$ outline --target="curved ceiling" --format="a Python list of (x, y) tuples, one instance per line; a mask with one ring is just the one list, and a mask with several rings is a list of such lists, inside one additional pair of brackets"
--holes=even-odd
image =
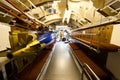
[[(97, 22), (101, 20), (101, 18), (104, 18), (108, 16), (113, 16), (119, 13), (120, 9), (120, 7), (118, 6), (116, 6), (120, 4), (120, 2), (117, 0), (0, 0), (0, 5), (5, 7), (6, 8), (17, 15), (21, 17), (30, 23), (34, 22), (34, 20), (39, 21), (37, 22), (43, 25), (48, 25), (59, 21), (60, 22), (67, 23), (68, 25), (71, 24), (79, 27), (89, 25)], [(5, 10), (0, 9), (0, 12), (2, 12), (6, 14), (9, 14), (3, 11)], [(24, 14), (21, 12), (22, 10), (24, 13)], [(8, 9), (8, 5), (10, 8)], [(14, 17), (16, 16), (11, 15)], [(17, 8), (15, 7), (16, 5), (17, 7)]]

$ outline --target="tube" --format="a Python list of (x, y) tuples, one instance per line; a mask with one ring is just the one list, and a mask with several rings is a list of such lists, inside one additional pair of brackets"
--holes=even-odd
[(24, 15), (32, 21), (32, 22), (37, 24), (34, 19), (31, 18), (24, 12), (11, 1), (10, 0), (6, 0), (7, 2), (13, 6), (18, 10)]
[(16, 15), (16, 14), (12, 12), (0, 5), (0, 8), (7, 12), (8, 13), (13, 16), (26, 23), (29, 25), (30, 25), (32, 24), (28, 22), (24, 19)]
[(41, 48), (40, 42), (37, 40), (35, 40), (30, 43), (26, 45), (27, 46), (14, 52), (6, 54), (8, 55), (6, 56), (10, 59), (14, 57), (22, 56), (34, 54), (32, 53), (34, 52), (39, 48)]

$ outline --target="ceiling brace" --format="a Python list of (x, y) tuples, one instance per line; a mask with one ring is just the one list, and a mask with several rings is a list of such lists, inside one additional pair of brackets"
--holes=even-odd
[(18, 2), (28, 9), (28, 10), (32, 10), (22, 2), (19, 0), (16, 1)]
[(35, 8), (37, 8), (30, 0), (26, 0)]
[(2, 9), (13, 16), (26, 23), (29, 25), (30, 25), (32, 24), (28, 22), (24, 19), (18, 16), (14, 13), (0, 5), (1, 10)]
[(6, 0), (6, 1), (16, 8), (18, 10), (29, 19), (34, 23), (36, 23), (37, 24), (34, 19), (31, 18), (24, 12), (17, 6), (11, 1), (10, 0)]

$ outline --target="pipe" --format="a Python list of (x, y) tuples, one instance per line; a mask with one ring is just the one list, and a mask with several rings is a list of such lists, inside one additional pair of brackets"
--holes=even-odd
[[(20, 0), (17, 0), (20, 4), (22, 4), (23, 6), (26, 7), (28, 10), (30, 10), (29, 7), (24, 4), (23, 2), (21, 2)], [(36, 19), (35, 19), (38, 22), (42, 24), (45, 25), (46, 24)], [(41, 10), (45, 14), (41, 7), (40, 7)], [(35, 7), (35, 8), (37, 8)], [(35, 6), (35, 5), (34, 5)]]
[(2, 9), (13, 16), (26, 23), (29, 25), (30, 25), (32, 24), (28, 22), (24, 19), (18, 16), (14, 13), (0, 5), (1, 10)]
[(34, 51), (38, 50), (37, 47), (40, 48), (41, 46), (40, 42), (37, 40), (35, 40), (30, 43), (26, 45), (27, 46), (23, 48), (18, 50), (11, 53), (11, 52), (7, 54), (7, 56), (10, 60), (11, 59), (14, 57), (24, 56), (34, 54), (36, 53), (33, 53), (33, 49)]
[(30, 0), (26, 0), (35, 8), (37, 8)]
[(24, 15), (32, 21), (32, 22), (38, 24), (35, 22), (36, 21), (31, 18), (24, 12), (11, 1), (10, 0), (6, 0), (6, 1), (16, 8), (18, 10)]
[(100, 80), (100, 79), (95, 73), (89, 66), (87, 63), (83, 63), (83, 68), (87, 67), (88, 69), (93, 75), (96, 79), (96, 80)]
[[(41, 23), (41, 24), (46, 26), (45, 23), (42, 22), (35, 19), (33, 19), (30, 17), (23, 11), (18, 7), (11, 1), (10, 0), (6, 0), (6, 1), (16, 8), (18, 10), (24, 15), (28, 18), (34, 23), (36, 24), (40, 23)], [(36, 23), (36, 22), (37, 22), (38, 23)]]
[(37, 51), (41, 50), (47, 46), (47, 44), (45, 43), (41, 43), (37, 40), (35, 40), (30, 43), (26, 45), (27, 46), (23, 48), (18, 50), (11, 53), (11, 52), (7, 54), (7, 57), (10, 59), (14, 58), (12, 57), (17, 57), (31, 55), (35, 55)]
[(28, 6), (27, 6), (22, 2), (19, 0), (16, 1), (18, 2), (28, 9), (29, 10), (30, 10)]

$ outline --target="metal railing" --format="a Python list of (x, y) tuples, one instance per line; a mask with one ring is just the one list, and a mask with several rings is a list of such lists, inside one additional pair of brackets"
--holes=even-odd
[[(83, 64), (79, 60), (78, 57), (74, 53), (73, 49), (70, 47), (71, 51), (72, 51), (72, 56), (73, 56), (73, 58), (75, 58), (77, 60), (77, 62), (80, 67), (82, 70), (81, 80), (100, 80), (100, 79), (90, 67), (87, 63), (83, 63)], [(90, 74), (91, 73), (91, 75)], [(91, 76), (91, 75), (93, 75)], [(88, 71), (89, 70), (89, 71)], [(90, 72), (90, 73), (89, 72)], [(85, 77), (84, 77), (85, 76)]]
[[(81, 80), (84, 80), (83, 76), (84, 77), (84, 74), (86, 75), (87, 79), (89, 79), (89, 80), (100, 80), (100, 79), (90, 67), (88, 64), (85, 63), (83, 63), (82, 68), (83, 71), (82, 71), (82, 77), (81, 77)], [(90, 71), (91, 74), (92, 74), (92, 78), (91, 75), (88, 73)], [(90, 70), (88, 71), (88, 70)]]

